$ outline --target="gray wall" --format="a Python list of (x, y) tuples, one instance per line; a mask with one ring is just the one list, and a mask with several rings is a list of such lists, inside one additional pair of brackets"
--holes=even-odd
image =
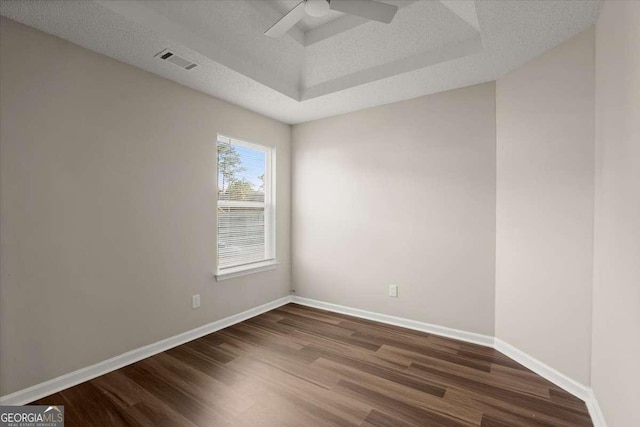
[[(3, 395), (290, 294), (289, 240), (290, 127), (3, 18), (0, 24), (1, 155), (0, 196), (1, 233), (0, 238), (0, 394)], [(212, 279), (216, 257), (216, 210), (215, 141), (217, 132), (277, 147), (278, 254), (282, 264), (275, 270), (218, 283)], [(191, 310), (191, 294), (201, 293), (202, 308)]]
[[(495, 86), (493, 82), (392, 104), (294, 126), (292, 212), (293, 284), (297, 295), (386, 314), (491, 335), (494, 329), (495, 157)], [(387, 297), (390, 283), (399, 285), (399, 298)]]
[(594, 178), (594, 31), (593, 27), (498, 80), (496, 89), (497, 119), (496, 296), (496, 337), (537, 358), (583, 384), (589, 384), (591, 332)]
[(610, 427), (640, 426), (640, 387), (640, 259), (640, 2), (605, 1), (596, 28), (596, 199), (595, 256), (593, 314), (592, 386)]

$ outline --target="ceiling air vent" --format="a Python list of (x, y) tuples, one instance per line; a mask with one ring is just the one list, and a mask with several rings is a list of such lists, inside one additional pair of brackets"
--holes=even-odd
[(199, 65), (178, 55), (174, 52), (167, 49), (165, 49), (154, 56), (156, 57), (179, 66), (187, 70), (191, 70)]

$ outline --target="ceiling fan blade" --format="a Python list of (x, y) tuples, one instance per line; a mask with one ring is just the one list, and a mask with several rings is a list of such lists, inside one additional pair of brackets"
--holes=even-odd
[(372, 0), (330, 0), (330, 9), (341, 12), (362, 17), (371, 20), (373, 20), (388, 24), (393, 20), (398, 8), (397, 6), (379, 2)]
[(298, 4), (279, 20), (266, 31), (265, 34), (266, 35), (273, 38), (280, 38), (294, 26), (298, 22), (305, 17), (305, 2), (303, 1)]

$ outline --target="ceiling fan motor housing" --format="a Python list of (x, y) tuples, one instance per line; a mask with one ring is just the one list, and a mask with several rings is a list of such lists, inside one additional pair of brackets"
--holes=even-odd
[(392, 21), (398, 8), (397, 6), (373, 0), (302, 0), (267, 30), (264, 35), (274, 38), (280, 38), (290, 30), (295, 25), (306, 17), (321, 17), (327, 15), (331, 9), (338, 12), (388, 24)]
[(309, 16), (316, 17), (320, 17), (325, 15), (329, 10), (330, 6), (329, 0), (305, 0), (305, 11)]

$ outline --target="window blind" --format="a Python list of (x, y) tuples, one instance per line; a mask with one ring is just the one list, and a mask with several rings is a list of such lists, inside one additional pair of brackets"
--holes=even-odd
[(245, 266), (274, 259), (274, 239), (273, 184), (272, 149), (219, 135), (217, 142), (217, 167), (218, 195), (217, 218), (218, 242), (218, 269)]

